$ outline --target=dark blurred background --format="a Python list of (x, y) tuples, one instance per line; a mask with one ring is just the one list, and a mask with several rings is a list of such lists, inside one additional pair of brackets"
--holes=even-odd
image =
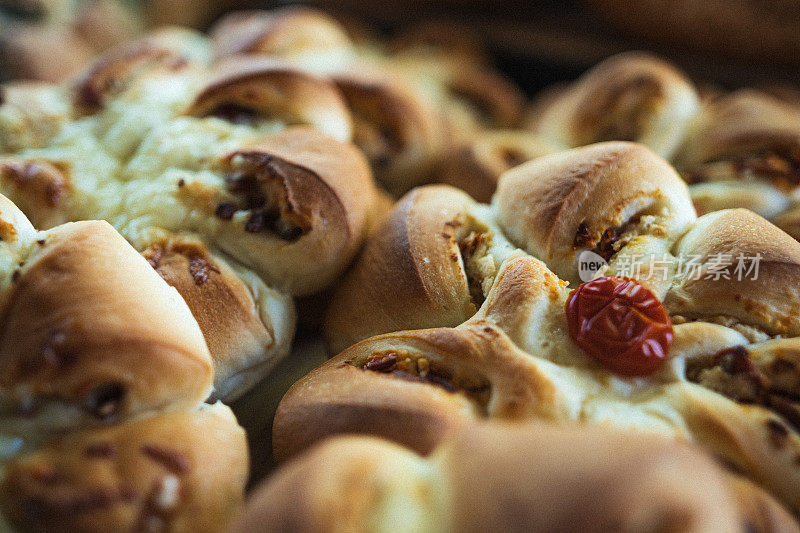
[[(799, 82), (797, 72), (800, 65), (800, 0), (550, 0), (528, 1), (517, 0), (407, 1), (319, 0), (302, 3), (320, 7), (346, 21), (384, 36), (416, 22), (455, 22), (470, 28), (490, 48), (494, 61), (531, 94), (552, 83), (572, 79), (603, 58), (624, 50), (649, 49), (675, 62), (698, 81), (728, 88), (758, 85), (791, 85)], [(57, 75), (64, 75), (82, 60), (64, 57), (67, 49), (76, 48), (81, 59), (149, 28), (167, 24), (180, 24), (205, 29), (224, 12), (239, 9), (268, 8), (295, 3), (248, 0), (0, 0), (0, 50), (2, 77), (42, 77), (30, 68), (40, 54), (62, 63)], [(32, 59), (8, 57), (25, 47)]]

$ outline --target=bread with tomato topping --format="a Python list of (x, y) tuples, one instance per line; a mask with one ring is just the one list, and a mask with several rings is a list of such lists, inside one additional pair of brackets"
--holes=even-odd
[(231, 530), (240, 533), (253, 531), (394, 530), (399, 522), (423, 530), (432, 528), (457, 531), (523, 530), (661, 531), (666, 528), (684, 531), (798, 531), (797, 522), (779, 503), (748, 481), (726, 476), (719, 467), (696, 449), (653, 435), (636, 435), (608, 428), (557, 427), (543, 423), (507, 424), (485, 422), (459, 429), (448, 435), (430, 452), (422, 456), (390, 442), (366, 436), (341, 436), (325, 441), (285, 464), (274, 476), (255, 491)]
[(581, 280), (576, 258), (581, 251), (592, 251), (613, 270), (636, 264), (639, 278), (663, 298), (675, 269), (665, 278), (654, 268), (648, 273), (651, 258), (670, 257), (671, 248), (696, 219), (687, 188), (670, 164), (639, 143), (609, 142), (543, 156), (503, 173), (491, 206), (481, 205), (445, 186), (430, 186), (413, 191), (403, 198), (383, 225), (368, 237), (365, 249), (335, 292), (324, 330), (334, 352), (371, 335), (406, 329), (456, 325), (473, 314), (485, 299), (501, 264), (518, 247), (544, 261), (558, 275), (574, 284)]
[[(757, 315), (737, 319), (736, 298), (727, 303), (721, 288), (716, 316), (683, 317), (670, 291), (662, 302), (635, 279), (648, 306), (659, 306), (669, 318), (670, 338), (662, 346), (662, 363), (632, 378), (594, 357), (579, 344), (569, 326), (574, 317), (566, 303), (570, 288), (541, 262), (519, 251), (505, 260), (479, 313), (457, 327), (387, 333), (357, 343), (294, 384), (280, 404), (272, 431), (276, 456), (286, 457), (329, 435), (341, 433), (366, 433), (397, 441), (422, 453), (429, 453), (450, 429), (485, 418), (518, 420), (541, 419), (561, 422), (620, 427), (634, 433), (656, 433), (696, 443), (762, 486), (796, 513), (800, 507), (795, 488), (800, 481), (800, 469), (794, 459), (800, 454), (799, 409), (793, 400), (800, 386), (797, 336), (772, 336), (758, 326)], [(583, 325), (594, 335), (593, 347), (614, 358), (621, 347), (653, 342), (647, 322), (613, 323), (614, 316)], [(742, 291), (758, 291), (758, 280), (742, 279)], [(750, 245), (742, 234), (742, 251)]]

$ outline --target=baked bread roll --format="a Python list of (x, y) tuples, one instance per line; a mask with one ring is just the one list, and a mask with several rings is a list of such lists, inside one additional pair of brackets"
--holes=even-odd
[(475, 313), (489, 288), (502, 258), (510, 249), (502, 235), (483, 221), (482, 207), (461, 191), (444, 185), (432, 185), (414, 189), (398, 201), (390, 215), (370, 235), (364, 248), (351, 269), (338, 284), (325, 320), (325, 332), (332, 351), (339, 351), (359, 340), (377, 334), (404, 329), (432, 327), (444, 324), (457, 325)]
[(49, 432), (126, 420), (163, 407), (187, 408), (204, 400), (211, 390), (212, 364), (203, 336), (186, 304), (127, 242), (104, 221), (69, 223), (38, 234), (14, 205), (3, 197), (0, 209), (3, 231), (2, 328), (0, 332), (0, 394), (3, 403), (2, 430), (33, 440)]
[(0, 40), (0, 65), (3, 71), (2, 78), (13, 78), (25, 80), (40, 80), (54, 82), (61, 81), (78, 71), (91, 61), (94, 51), (91, 46), (73, 31), (62, 27), (12, 26), (0, 19), (0, 26), (3, 30)]
[(564, 279), (576, 284), (581, 279), (576, 258), (581, 251), (594, 251), (599, 260), (619, 266), (637, 264), (638, 276), (662, 297), (671, 280), (655, 272), (647, 276), (648, 258), (662, 259), (696, 218), (685, 184), (668, 163), (641, 145), (612, 141), (538, 158), (503, 174), (491, 207), (480, 205), (451, 190), (438, 185), (413, 191), (397, 204), (386, 222), (368, 238), (365, 249), (337, 289), (326, 319), (325, 331), (332, 350), (337, 351), (371, 335), (400, 330), (454, 325), (470, 316), (480, 306), (502, 262), (516, 246), (541, 259)]
[(209, 59), (208, 46), (199, 34), (188, 29), (166, 28), (108, 51), (77, 77), (73, 91), (74, 103), (79, 110), (89, 114), (94, 113), (108, 105), (109, 100), (122, 93), (132, 84), (138, 82), (143, 76), (174, 73), (186, 69), (192, 62), (207, 63)]
[(707, 105), (688, 134), (675, 159), (676, 166), (690, 185), (693, 199), (701, 213), (727, 208), (740, 207), (751, 209), (770, 219), (787, 208), (795, 192), (800, 171), (800, 109), (756, 91), (742, 90), (716, 99)]
[(442, 51), (422, 54), (401, 54), (388, 57), (387, 66), (400, 73), (414, 85), (416, 90), (438, 104), (447, 120), (449, 133), (457, 142), (466, 141), (483, 129), (507, 129), (517, 127), (521, 120), (526, 100), (521, 91), (512, 81), (496, 70), (487, 62), (471, 62), (458, 53), (452, 54)]
[(701, 217), (676, 245), (676, 255), (693, 258), (696, 264), (710, 269), (716, 258), (728, 258), (732, 262), (737, 261), (737, 256), (748, 258), (758, 257), (758, 274), (743, 280), (731, 270), (729, 277), (710, 275), (714, 272), (703, 271), (700, 276), (685, 276), (675, 279), (664, 303), (675, 313), (693, 318), (720, 314), (720, 310), (733, 319), (755, 326), (771, 336), (800, 336), (800, 319), (797, 315), (797, 307), (800, 303), (800, 294), (794, 280), (800, 275), (800, 248), (791, 237), (752, 212), (742, 209), (717, 211)]
[[(570, 296), (566, 284), (538, 261), (520, 252), (506, 260), (480, 312), (459, 327), (397, 332), (376, 336), (352, 346), (296, 383), (281, 401), (272, 430), (276, 457), (285, 458), (327, 436), (340, 433), (364, 433), (384, 437), (426, 454), (452, 429), (484, 418), (531, 419), (621, 427), (633, 433), (657, 433), (697, 443), (771, 492), (796, 513), (800, 505), (795, 490), (800, 474), (795, 458), (800, 450), (796, 407), (792, 399), (797, 394), (796, 337), (777, 338), (759, 329), (755, 319), (733, 319), (736, 309), (722, 301), (715, 316), (699, 315), (693, 320), (683, 319), (671, 309), (672, 298), (669, 293), (662, 304), (673, 318), (671, 349), (668, 344), (663, 365), (632, 378), (598, 361), (569, 333), (571, 316), (564, 306)], [(614, 351), (614, 339), (594, 339)], [(753, 289), (751, 282), (743, 279), (740, 294)], [(728, 289), (722, 282), (718, 295)]]
[(797, 240), (800, 240), (800, 208), (797, 206), (793, 206), (776, 216), (773, 220), (775, 224), (788, 234)]
[(248, 466), (245, 434), (228, 407), (218, 404), (202, 405), (190, 411), (170, 412), (109, 427), (72, 433), (49, 443), (39, 450), (14, 459), (6, 467), (2, 480), (0, 502), (9, 522), (21, 531), (75, 531), (96, 532), (121, 531), (214, 532), (223, 530), (242, 502)]
[(479, 202), (488, 203), (495, 191), (500, 176), (506, 171), (532, 159), (557, 151), (553, 145), (533, 134), (520, 130), (486, 130), (475, 135), (473, 139), (451, 150), (445, 161), (441, 175), (442, 182), (464, 190)]
[(509, 128), (518, 125), (524, 106), (524, 97), (518, 87), (494, 69), (480, 53), (466, 52), (459, 43), (468, 39), (426, 38), (424, 30), (404, 45), (383, 50), (373, 43), (354, 43), (343, 24), (314, 9), (291, 7), (268, 12), (252, 11), (229, 14), (211, 32), (216, 55), (225, 58), (239, 54), (274, 59), (279, 58), (296, 67), (319, 74), (328, 74), (343, 94), (353, 116), (353, 140), (367, 156), (378, 181), (391, 193), (398, 196), (418, 185), (435, 181), (452, 144), (469, 143), (483, 128)]
[(352, 112), (354, 121), (353, 140), (369, 159), (376, 178), (385, 189), (397, 196), (416, 186), (431, 181), (440, 163), (446, 147), (446, 133), (443, 122), (434, 103), (426, 96), (415, 90), (399, 76), (384, 70), (362, 67), (335, 74), (333, 80), (344, 96)]
[[(371, 240), (334, 301), (326, 327), (334, 348), (371, 331), (385, 333), (355, 344), (296, 384), (286, 395), (276, 417), (274, 440), (277, 454), (289, 454), (326, 435), (353, 431), (380, 435), (427, 453), (449, 428), (480, 417), (531, 418), (614, 425), (696, 441), (770, 491), (796, 512), (800, 505), (792, 488), (798, 484), (798, 395), (796, 317), (800, 244), (759, 216), (746, 210), (720, 211), (696, 219), (686, 187), (667, 163), (640, 145), (616, 142), (599, 144), (534, 160), (503, 175), (491, 209), (462, 201), (463, 207), (484, 230), (480, 265), (493, 264), (493, 270), (477, 270), (485, 299), (469, 301), (481, 311), (455, 329), (436, 327), (456, 318), (412, 298), (404, 276), (424, 281), (422, 295), (461, 294), (475, 257), (453, 252), (456, 276), (444, 275), (431, 250), (445, 256), (437, 228), (453, 217), (417, 191), (402, 202)], [(415, 209), (424, 209), (430, 229), (415, 237), (401, 225)], [(575, 261), (577, 253), (589, 249), (603, 262), (587, 274)], [(494, 246), (506, 237), (543, 261), (506, 246)], [(629, 360), (631, 338), (641, 340), (641, 358)], [(591, 298), (621, 298), (630, 291), (630, 299), (610, 307)], [(430, 274), (417, 276), (425, 258), (436, 266)], [(451, 207), (459, 205), (440, 192), (436, 196)], [(398, 331), (405, 324), (435, 329)], [(369, 257), (391, 258), (392, 268)], [(624, 311), (641, 304), (640, 315)], [(466, 316), (472, 309), (450, 305)], [(372, 310), (387, 306), (389, 317)], [(570, 294), (568, 287), (590, 279)]]
[[(309, 128), (291, 128), (273, 136), (265, 137), (224, 156), (219, 164), (228, 177), (227, 190), (220, 194), (208, 221), (209, 231), (220, 248), (263, 276), (268, 283), (295, 295), (307, 295), (322, 289), (340, 275), (363, 242), (376, 193), (366, 161), (352, 145), (336, 141)], [(230, 204), (233, 212), (229, 218), (225, 210)]]
[(651, 435), (632, 435), (606, 428), (555, 427), (544, 424), (515, 424), (482, 423), (457, 430), (424, 458), (392, 443), (370, 437), (344, 436), (328, 440), (290, 462), (254, 493), (232, 530), (237, 532), (346, 530), (393, 531), (401, 523), (410, 529), (452, 531), (520, 530), (551, 531), (707, 531), (798, 531), (797, 522), (773, 499), (743, 479), (729, 480), (712, 462), (692, 448)]
[(215, 72), (187, 109), (186, 114), (199, 117), (213, 116), (234, 122), (247, 122), (272, 118), (279, 119), (288, 124), (308, 124), (340, 141), (349, 141), (352, 135), (351, 117), (342, 96), (332, 83), (278, 61), (258, 57), (231, 59), (219, 63), (215, 68)]
[(315, 9), (295, 6), (267, 11), (244, 11), (231, 13), (219, 20), (210, 31), (216, 56), (221, 57), (243, 54), (256, 54), (281, 58), (316, 73), (330, 73), (345, 67), (354, 60), (356, 51), (353, 43), (342, 25), (324, 12)]
[(684, 184), (671, 166), (644, 146), (630, 143), (608, 142), (546, 156), (515, 168), (503, 175), (493, 200), (499, 225), (514, 244), (546, 262), (557, 275), (573, 283), (580, 281), (576, 257), (579, 251), (589, 249), (611, 262), (623, 247), (635, 248), (643, 253), (663, 254), (696, 218)]
[(536, 133), (566, 148), (582, 146), (603, 141), (634, 141), (644, 144), (663, 157), (669, 158), (679, 146), (688, 127), (698, 110), (699, 102), (695, 88), (685, 76), (671, 65), (655, 57), (639, 52), (630, 52), (614, 56), (598, 64), (563, 92), (552, 98), (536, 122)]
[(219, 254), (209, 251), (197, 237), (171, 235), (153, 240), (142, 254), (163, 279), (180, 293), (199, 325), (209, 349), (214, 365), (214, 389), (212, 397), (229, 402), (236, 399), (266, 376), (276, 364), (288, 355), (295, 329), (295, 311), (290, 297), (269, 287), (254, 273)]
[(439, 101), (448, 120), (451, 132), (459, 142), (465, 142), (482, 129), (509, 129), (519, 125), (526, 99), (519, 87), (492, 66), (487, 51), (486, 40), (468, 25), (450, 21), (425, 20), (411, 24), (392, 38), (387, 47), (388, 61), (392, 68), (399, 68), (405, 77), (416, 82), (420, 91)]
[(0, 77), (57, 82), (62, 81), (88, 64), (97, 53), (134, 38), (142, 28), (135, 11), (115, 0), (70, 1), (4, 0), (0, 5), (0, 68), (3, 72)]
[(7, 153), (0, 160), (0, 191), (6, 192), (42, 230), (72, 220), (107, 219), (184, 297), (205, 334), (215, 368), (215, 397), (232, 401), (263, 377), (289, 350), (296, 323), (292, 297), (319, 293), (335, 282), (358, 251), (372, 223), (379, 218), (378, 195), (367, 161), (351, 143), (351, 114), (336, 84), (285, 63), (263, 58), (229, 59), (211, 67), (211, 42), (190, 30), (165, 29), (108, 53), (74, 81), (59, 87), (19, 86), (6, 89), (0, 108), (0, 144)]
[(71, 200), (72, 185), (69, 166), (55, 162), (23, 160), (0, 157), (0, 181), (8, 194), (8, 198), (29, 215), (31, 221), (36, 227), (52, 228), (68, 221), (65, 213), (71, 209), (61, 204)]

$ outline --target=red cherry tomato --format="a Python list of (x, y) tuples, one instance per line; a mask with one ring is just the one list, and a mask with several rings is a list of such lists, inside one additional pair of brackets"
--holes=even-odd
[(568, 295), (566, 309), (570, 336), (585, 352), (615, 373), (626, 376), (646, 376), (657, 370), (664, 360), (673, 340), (672, 325), (666, 310), (658, 298), (647, 288), (636, 280), (622, 277), (602, 277), (582, 284)]

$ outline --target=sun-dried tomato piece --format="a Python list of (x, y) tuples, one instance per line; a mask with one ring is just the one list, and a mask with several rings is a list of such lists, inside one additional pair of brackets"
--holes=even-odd
[(657, 296), (636, 280), (622, 277), (601, 277), (581, 285), (568, 296), (566, 307), (570, 336), (586, 353), (617, 374), (628, 376), (645, 376), (651, 374), (663, 363), (673, 340), (672, 325), (666, 310)]

